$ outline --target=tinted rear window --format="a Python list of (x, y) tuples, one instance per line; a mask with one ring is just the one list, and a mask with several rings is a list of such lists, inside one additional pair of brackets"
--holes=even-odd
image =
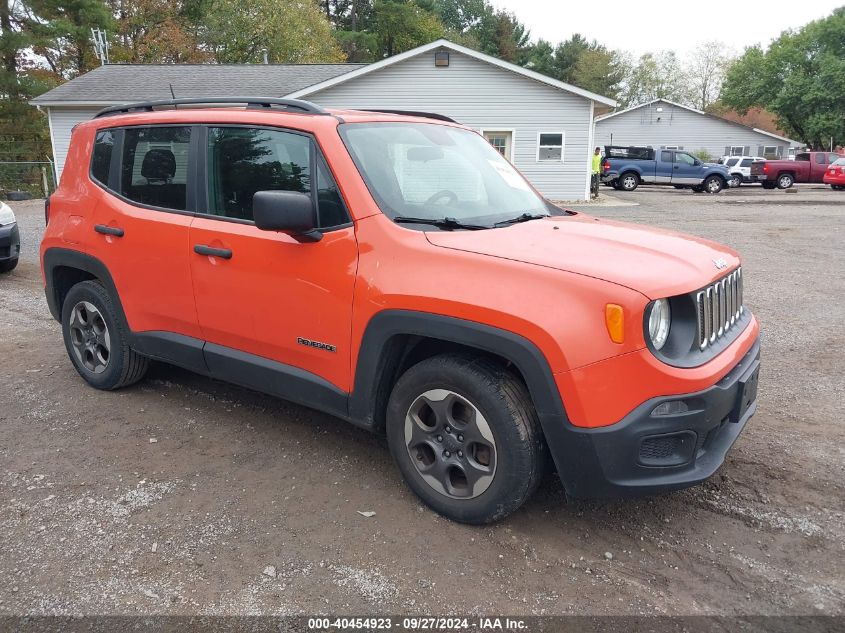
[(142, 127), (125, 129), (121, 166), (120, 193), (130, 200), (145, 205), (176, 210), (186, 210), (186, 200), (188, 165), (188, 154), (191, 132), (191, 127)]
[(92, 157), (91, 174), (94, 179), (103, 185), (107, 186), (109, 182), (109, 177), (111, 161), (115, 140), (116, 131), (110, 129), (97, 132)]

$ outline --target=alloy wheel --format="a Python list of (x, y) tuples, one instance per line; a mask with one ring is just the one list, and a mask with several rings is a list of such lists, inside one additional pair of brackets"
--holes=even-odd
[(91, 303), (87, 301), (81, 301), (72, 308), (69, 325), (70, 337), (73, 351), (79, 363), (89, 371), (96, 374), (102, 373), (107, 367), (109, 362), (111, 341), (107, 325), (100, 311)]
[(441, 389), (428, 390), (416, 398), (406, 414), (404, 432), (405, 442), (411, 461), (422, 478), (432, 489), (451, 498), (468, 499), (479, 496), (490, 486), (495, 475), (497, 464), (496, 444), (490, 426), (479, 409), (467, 399), (452, 391)]

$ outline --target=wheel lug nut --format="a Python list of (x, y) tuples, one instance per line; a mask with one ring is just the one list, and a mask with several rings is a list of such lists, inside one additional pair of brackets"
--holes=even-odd
[(462, 442), (464, 440), (464, 436), (462, 435), (458, 435), (458, 440)]
[(458, 457), (463, 457), (463, 453), (460, 449), (457, 453)]
[(452, 455), (451, 454), (448, 450), (444, 452), (444, 456), (447, 458), (448, 458)]
[(445, 428), (446, 433), (451, 433), (451, 427), (447, 425)]
[(437, 439), (438, 442), (442, 442), (443, 438), (442, 439), (442, 435), (437, 435), (436, 439)]

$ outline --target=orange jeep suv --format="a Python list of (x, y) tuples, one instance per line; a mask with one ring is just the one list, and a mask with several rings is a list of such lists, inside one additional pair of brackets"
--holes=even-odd
[(52, 315), (60, 321), (67, 353), (79, 374), (96, 389), (116, 389), (140, 380), (153, 359), (313, 407), (387, 436), (389, 448), (409, 487), (434, 510), (459, 522), (478, 523), (494, 521), (519, 507), (553, 466), (571, 496), (613, 496), (672, 490), (698, 483), (713, 474), (755, 410), (759, 362), (759, 323), (743, 304), (743, 273), (735, 251), (699, 238), (596, 218), (551, 205), (481, 135), (442, 116), (417, 113), (330, 110), (296, 99), (205, 99), (141, 103), (109, 108), (74, 129), (61, 184), (47, 202), (48, 223), (41, 250), (46, 295)]

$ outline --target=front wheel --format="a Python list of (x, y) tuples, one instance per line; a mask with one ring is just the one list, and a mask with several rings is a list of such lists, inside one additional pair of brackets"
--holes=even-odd
[(787, 189), (792, 187), (794, 183), (794, 177), (790, 174), (783, 174), (778, 177), (777, 187), (781, 189)]
[(8, 259), (4, 261), (0, 262), (0, 273), (10, 272), (15, 269), (19, 262), (19, 258), (15, 257), (17, 258), (12, 259)]
[(526, 387), (518, 377), (503, 365), (479, 355), (444, 354), (424, 360), (407, 370), (393, 388), (387, 407), (387, 438), (392, 456), (412, 491), (435, 511), (455, 521), (473, 524), (489, 523), (502, 518), (520, 507), (536, 489), (546, 469), (547, 452), (537, 415)]
[(733, 174), (730, 179), (729, 183), (730, 187), (734, 188), (742, 186), (743, 179), (741, 174)]
[(718, 176), (708, 176), (703, 183), (703, 188), (707, 193), (714, 194), (718, 193), (722, 191), (725, 185), (725, 180)]

